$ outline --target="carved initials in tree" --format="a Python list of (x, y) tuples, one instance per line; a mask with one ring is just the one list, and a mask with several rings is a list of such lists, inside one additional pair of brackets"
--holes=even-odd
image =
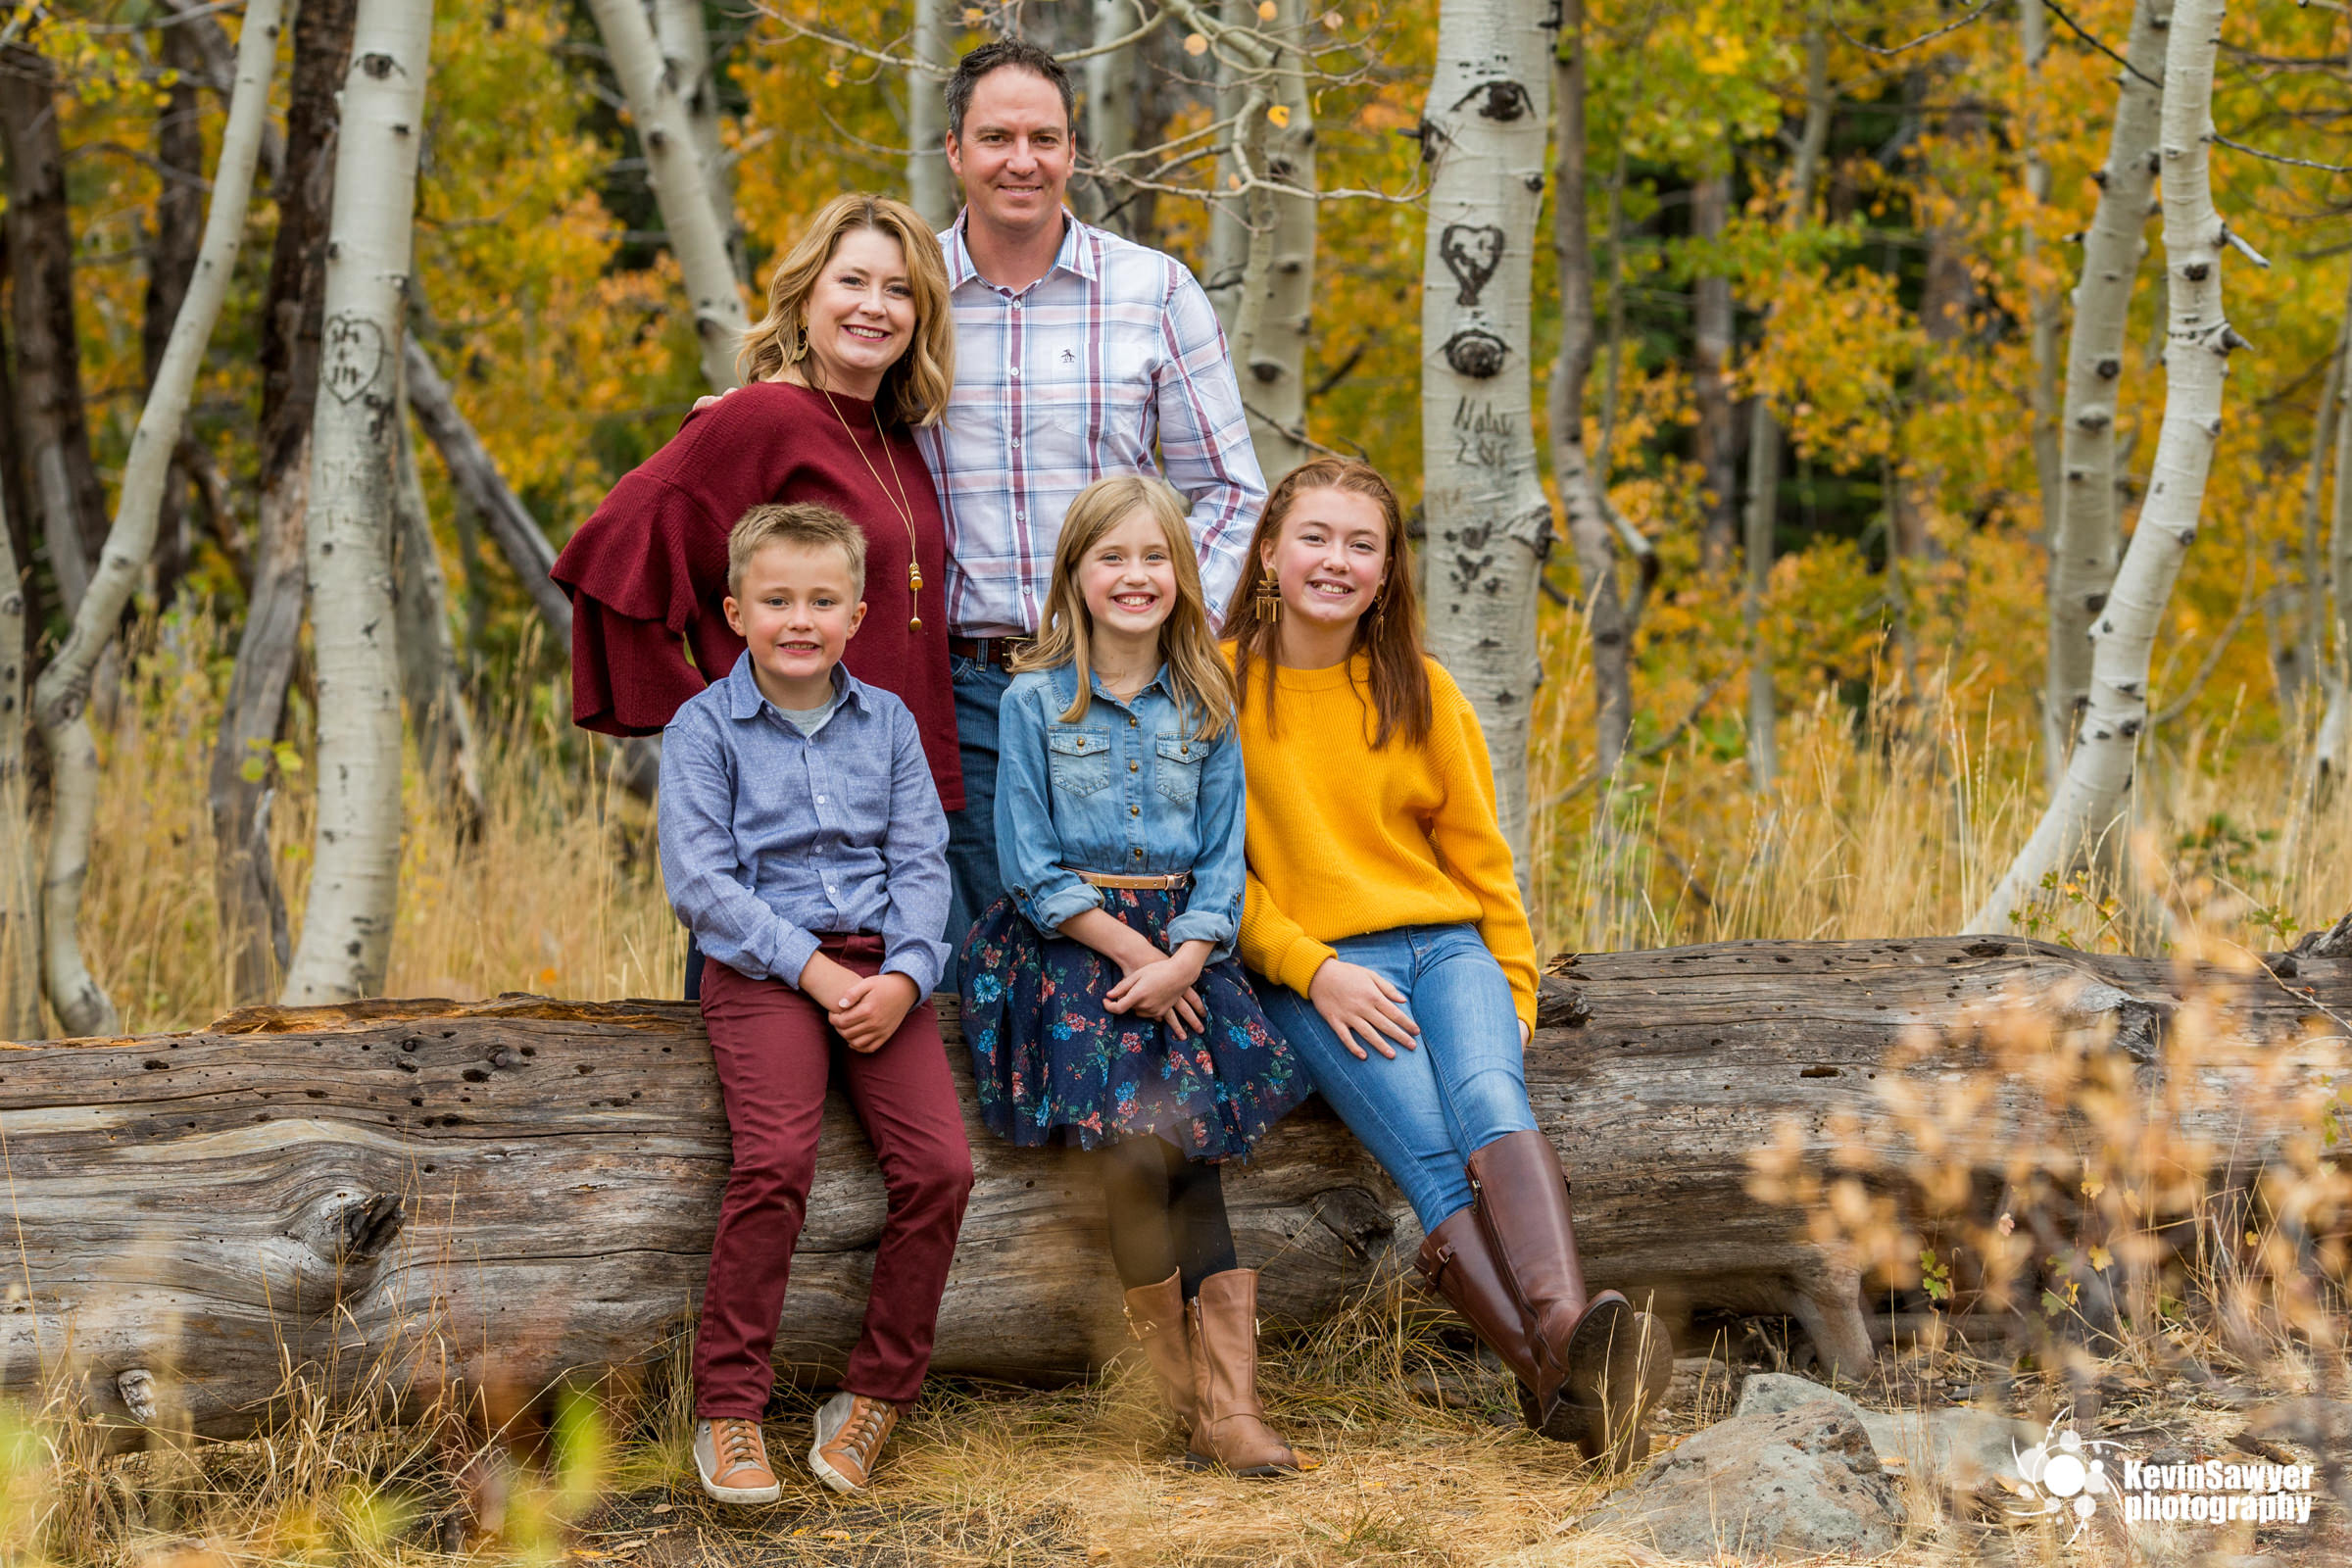
[(1459, 224), (1447, 224), (1441, 237), (1441, 254), (1458, 285), (1457, 304), (1466, 307), (1476, 306), (1503, 257), (1507, 236), (1499, 226)]

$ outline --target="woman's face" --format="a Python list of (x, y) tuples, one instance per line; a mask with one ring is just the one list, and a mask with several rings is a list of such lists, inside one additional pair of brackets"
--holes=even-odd
[(807, 337), (821, 386), (854, 396), (873, 398), (884, 373), (909, 347), (918, 321), (913, 289), (903, 249), (895, 238), (878, 230), (858, 227), (842, 234), (806, 303)]
[(1388, 526), (1384, 509), (1371, 497), (1339, 488), (1313, 488), (1298, 493), (1276, 537), (1261, 547), (1261, 564), (1278, 587), (1285, 614), (1333, 631), (1349, 628), (1374, 607), (1389, 555)]

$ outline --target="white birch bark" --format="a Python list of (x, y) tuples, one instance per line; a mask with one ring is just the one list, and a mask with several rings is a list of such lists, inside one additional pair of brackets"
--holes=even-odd
[(1540, 566), (1551, 534), (1552, 514), (1537, 470), (1530, 379), (1532, 260), (1547, 152), (1552, 35), (1542, 0), (1445, 0), (1422, 133), (1430, 173), (1422, 325), (1422, 409), (1428, 645), (1462, 689), (1480, 718), (1493, 758), (1501, 827), (1525, 876), (1529, 828), (1527, 759), (1533, 695), (1540, 674), (1534, 640)]
[(46, 666), (33, 692), (31, 716), (51, 759), (53, 810), (42, 887), (45, 984), (62, 1027), (71, 1035), (111, 1033), (120, 1026), (117, 1009), (87, 968), (78, 944), (78, 919), (98, 780), (97, 759), (86, 712), (94, 673), (152, 553), (167, 483), (196, 379), (241, 248), (275, 57), (281, 11), (279, 0), (250, 0), (239, 46), (230, 108), (196, 265), (132, 439), (113, 524), (65, 642)]
[[(2327, 704), (2314, 750), (2315, 786), (2325, 793), (2339, 784), (2352, 758), (2346, 747), (2352, 740), (2352, 604), (2346, 601), (2352, 590), (2352, 420), (2344, 412), (2352, 402), (2339, 378), (2337, 401), (2324, 410), (2322, 430), (2332, 430), (2334, 480), (2326, 574), (2331, 646), (2327, 663)], [(2352, 299), (2347, 299), (2346, 347), (2339, 350), (2339, 358), (2352, 353)]]
[[(1131, 0), (1093, 0), (1092, 53), (1084, 63), (1086, 143), (1098, 167), (1110, 168), (1133, 151), (1137, 107), (1135, 85), (1136, 53), (1133, 44), (1117, 42), (1133, 29), (1137, 19)], [(1095, 219), (1133, 238), (1133, 225), (1113, 211), (1123, 209), (1119, 181), (1099, 176), (1092, 182), (1095, 195)]]
[(587, 0), (626, 101), (646, 159), (649, 180), (689, 294), (705, 378), (715, 391), (738, 385), (733, 364), (738, 342), (748, 324), (742, 296), (698, 157), (687, 103), (663, 68), (662, 54), (638, 0)]
[(2115, 425), (2131, 297), (2146, 245), (2145, 232), (2157, 164), (2156, 155), (2166, 45), (2162, 0), (2135, 0), (2106, 162), (2095, 176), (2101, 189), (2090, 223), (2082, 235), (2082, 272), (2073, 293), (2064, 402), (2060, 419), (2060, 479), (2049, 552), (2048, 646), (2042, 706), (2045, 770), (2053, 799), (2060, 790), (2080, 715), (2089, 700), (2092, 671), (2091, 621), (2106, 602), (2122, 551)]
[[(1774, 555), (1782, 451), (1781, 431), (1767, 399), (1759, 395), (1751, 399), (1746, 501), (1742, 534), (1744, 576), (1742, 619), (1749, 647), (1747, 747), (1751, 783), (1758, 792), (1769, 792), (1777, 780), (1777, 699), (1771, 651), (1764, 644), (1761, 621)], [(1832, 106), (1828, 83), (1828, 44), (1826, 31), (1817, 16), (1808, 29), (1804, 121), (1791, 170), (1790, 188), (1782, 220), (1790, 232), (1808, 220), (1814, 186), (1827, 141)]]
[(947, 114), (943, 86), (952, 65), (953, 0), (914, 0), (910, 46), (913, 62), (906, 71), (906, 126), (909, 148), (906, 171), (909, 205), (936, 230), (944, 229), (955, 220), (961, 200), (946, 159)]
[(2127, 815), (2138, 735), (2148, 719), (2147, 686), (2152, 647), (2179, 571), (2196, 532), (2212, 453), (2220, 431), (2227, 355), (2241, 342), (2224, 317), (2220, 266), (2229, 234), (2212, 202), (2209, 162), (2213, 70), (2224, 7), (2219, 0), (2177, 0), (2168, 30), (2159, 144), (2169, 302), (2166, 407), (2146, 501), (2111, 589), (2093, 623), (2090, 697), (2062, 786), (2030, 840), (1963, 930), (2006, 933), (2016, 912), (2034, 899), (2046, 873), (2062, 872)]
[(453, 811), (457, 839), (467, 844), (478, 838), (485, 811), (476, 766), (476, 746), (450, 627), (447, 589), (418, 474), (414, 442), (403, 408), (395, 424), (399, 434), (394, 492), (396, 614), (396, 642), (411, 732), (415, 736), (419, 764), (432, 796)]
[[(2036, 282), (2028, 283), (2031, 365), (2030, 403), (2034, 415), (2033, 447), (2044, 538), (2049, 537), (2055, 524), (2059, 485), (2058, 393), (2060, 314), (2056, 298)], [(2018, 7), (2024, 82), (2020, 118), (2020, 136), (2027, 206), (2021, 228), (2021, 253), (2029, 277), (2037, 266), (2041, 239), (2034, 216), (2048, 204), (2051, 172), (2041, 154), (2041, 73), (2048, 46), (2048, 22), (2043, 6), (2036, 0)]]
[(397, 904), (402, 817), (400, 679), (390, 550), (400, 417), (399, 377), (413, 239), (412, 213), (428, 65), (433, 0), (360, 0), (341, 110), (326, 272), (321, 356), (314, 416), (306, 554), (318, 690), (317, 829), (308, 903), (282, 998), (288, 1005), (343, 1001), (379, 992), (387, 968)]
[(668, 80), (685, 105), (690, 135), (707, 193), (733, 270), (740, 281), (750, 280), (742, 228), (735, 213), (733, 164), (722, 143), (716, 75), (711, 63), (702, 0), (654, 0), (654, 23)]
[(44, 1033), (41, 1010), (38, 843), (27, 798), (24, 650), (25, 599), (20, 567), (4, 516), (0, 516), (0, 823), (7, 824), (0, 834), (0, 1039), (23, 1041), (40, 1038)]
[[(1270, 485), (1309, 457), (1305, 436), (1305, 378), (1311, 334), (1319, 203), (1310, 195), (1266, 191), (1257, 207), (1258, 220), (1270, 226), (1265, 266), (1242, 283), (1259, 302), (1247, 351), (1235, 348), (1255, 454)], [(1269, 110), (1281, 112), (1280, 122), (1269, 120), (1263, 131), (1261, 177), (1305, 193), (1318, 189), (1314, 119), (1303, 55), (1297, 46), (1276, 46), (1268, 73)], [(1294, 40), (1303, 37), (1309, 24), (1301, 0), (1277, 0), (1280, 36)]]

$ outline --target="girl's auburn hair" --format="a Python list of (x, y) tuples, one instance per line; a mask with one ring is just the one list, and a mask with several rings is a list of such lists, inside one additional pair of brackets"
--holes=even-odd
[(1192, 715), (1194, 739), (1210, 741), (1233, 724), (1238, 693), (1208, 621), (1196, 551), (1188, 529), (1186, 503), (1167, 483), (1151, 474), (1129, 473), (1103, 477), (1087, 486), (1071, 503), (1060, 528), (1039, 635), (1010, 663), (1015, 673), (1072, 665), (1076, 675), (1076, 695), (1058, 722), (1077, 723), (1091, 708), (1091, 616), (1077, 580), (1080, 563), (1109, 530), (1138, 510), (1148, 513), (1159, 525), (1175, 569), (1177, 601), (1159, 629), (1161, 659), (1167, 669), (1166, 683), (1181, 712)]
[(1274, 486), (1250, 544), (1228, 614), (1229, 625), (1237, 626), (1233, 666), (1237, 691), (1246, 697), (1252, 667), (1262, 662), (1265, 720), (1268, 735), (1275, 733), (1277, 622), (1260, 619), (1254, 611), (1261, 594), (1276, 592), (1263, 559), (1302, 496), (1311, 490), (1336, 489), (1369, 498), (1380, 508), (1387, 528), (1387, 560), (1372, 609), (1358, 618), (1348, 653), (1368, 653), (1371, 702), (1377, 721), (1374, 749), (1383, 749), (1399, 733), (1411, 747), (1426, 744), (1433, 719), (1433, 697), (1419, 631), (1419, 613), (1400, 504), (1392, 486), (1373, 466), (1353, 459), (1324, 456), (1296, 467)]
[(903, 250), (915, 309), (915, 328), (906, 350), (886, 371), (874, 402), (885, 416), (918, 427), (932, 424), (944, 414), (953, 384), (954, 325), (945, 262), (936, 236), (909, 206), (890, 198), (858, 192), (836, 197), (818, 212), (770, 274), (767, 314), (743, 332), (736, 354), (737, 372), (748, 383), (765, 380), (808, 359), (807, 304), (844, 234), (865, 228), (894, 239)]

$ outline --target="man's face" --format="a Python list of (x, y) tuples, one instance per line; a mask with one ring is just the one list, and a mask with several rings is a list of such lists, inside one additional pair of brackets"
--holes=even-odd
[(1059, 91), (1040, 74), (1009, 65), (993, 71), (976, 82), (959, 136), (952, 134), (946, 146), (950, 165), (959, 179), (973, 217), (993, 228), (1020, 232), (1058, 222), (1066, 186), (1075, 166), (1075, 147)]

